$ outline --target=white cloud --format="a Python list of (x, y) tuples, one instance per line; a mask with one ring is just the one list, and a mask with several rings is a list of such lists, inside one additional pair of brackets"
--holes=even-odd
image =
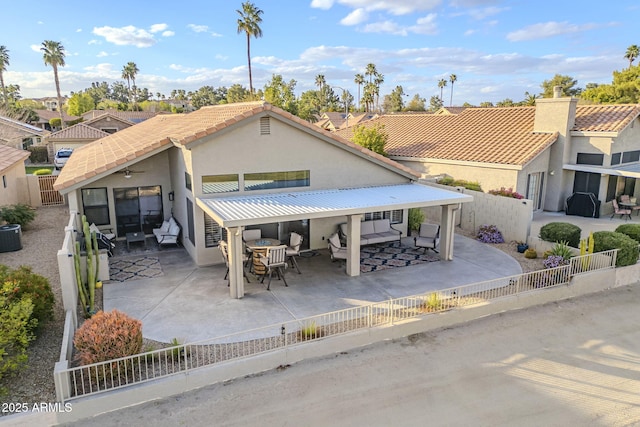
[(514, 42), (521, 41), (535, 40), (552, 37), (560, 35), (575, 33), (592, 29), (597, 26), (593, 24), (588, 24), (582, 25), (570, 24), (566, 21), (562, 22), (551, 21), (544, 23), (540, 23), (528, 26), (516, 31), (507, 34), (507, 39)]
[(211, 35), (213, 37), (222, 37), (222, 34), (216, 33), (217, 32), (212, 32)]
[(83, 31), (81, 30), (83, 29), (80, 28), (76, 29), (77, 34), (78, 33)]
[(152, 34), (143, 29), (140, 29), (133, 26), (127, 26), (119, 28), (105, 26), (103, 27), (94, 27), (93, 32), (96, 35), (104, 37), (106, 41), (119, 45), (132, 45), (141, 48), (154, 46), (157, 42), (154, 38)]
[(31, 50), (33, 50), (35, 52), (41, 52), (41, 45), (37, 45), (34, 44), (30, 45)]
[(312, 8), (317, 8), (321, 9), (326, 10), (330, 9), (333, 6), (334, 2), (333, 0), (312, 0), (311, 5)]
[(175, 35), (175, 32), (173, 31), (168, 30), (163, 32), (162, 31), (162, 36), (165, 37), (170, 37)]
[(203, 32), (207, 32), (209, 29), (210, 28), (206, 25), (188, 24), (187, 27), (193, 31), (197, 33)]
[(396, 23), (391, 21), (382, 21), (379, 22), (368, 24), (363, 28), (362, 32), (385, 33), (389, 33), (389, 34), (405, 36), (408, 34), (407, 29), (400, 26)]
[(160, 23), (162, 24), (152, 24), (149, 30), (151, 33), (155, 33), (165, 31), (168, 27), (168, 25), (164, 23)]
[[(432, 10), (441, 4), (442, 0), (365, 0), (338, 0), (339, 3), (345, 6), (355, 9), (363, 8), (367, 11), (383, 11), (395, 15), (406, 15), (417, 11)], [(319, 3), (323, 4), (329, 2), (320, 1)]]
[(409, 29), (412, 33), (432, 35), (438, 33), (438, 28), (436, 22), (437, 14), (432, 13), (417, 20), (415, 25), (411, 26)]
[(219, 54), (217, 54), (213, 57), (218, 60), (225, 61), (230, 57)]
[(97, 44), (101, 44), (101, 42), (99, 40), (93, 39), (88, 42), (89, 45)]
[(104, 51), (100, 51), (102, 52), (99, 52), (96, 56), (100, 58), (101, 57), (105, 57), (110, 55), (106, 52)]
[(350, 13), (339, 22), (343, 25), (350, 26), (360, 24), (368, 19), (368, 14), (363, 7), (355, 10)]

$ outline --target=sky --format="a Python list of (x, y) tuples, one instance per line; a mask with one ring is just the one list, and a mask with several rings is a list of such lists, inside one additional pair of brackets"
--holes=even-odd
[[(296, 94), (315, 89), (315, 76), (322, 74), (329, 85), (359, 95), (353, 78), (372, 62), (385, 79), (379, 92), (384, 96), (400, 85), (409, 99), (418, 94), (429, 102), (430, 96), (440, 96), (438, 81), (456, 74), (452, 104), (496, 102), (509, 98), (516, 102), (525, 99), (525, 92), (540, 94), (542, 82), (558, 74), (572, 76), (583, 89), (587, 83), (612, 83), (612, 72), (629, 66), (624, 56), (629, 45), (640, 44), (640, 3), (636, 0), (617, 0), (611, 4), (602, 1), (498, 0), (253, 0), (262, 11), (262, 38), (251, 39), (251, 57), (254, 88), (263, 88), (275, 73), (296, 82)], [(5, 84), (19, 84), (23, 98), (55, 96), (52, 68), (44, 65), (40, 48), (43, 40), (61, 41), (66, 53), (66, 65), (58, 71), (63, 96), (90, 87), (91, 82), (122, 81), (122, 69), (127, 62), (134, 61), (140, 70), (135, 84), (169, 96), (173, 89), (192, 91), (206, 85), (216, 87), (240, 84), (248, 89), (247, 48), (246, 35), (236, 32), (241, 0), (132, 1), (114, 0), (100, 3), (70, 0), (61, 3), (33, 0), (27, 3), (12, 1), (4, 5), (0, 44), (8, 48), (11, 62), (4, 74)], [(451, 104), (450, 82), (443, 92), (444, 105)]]

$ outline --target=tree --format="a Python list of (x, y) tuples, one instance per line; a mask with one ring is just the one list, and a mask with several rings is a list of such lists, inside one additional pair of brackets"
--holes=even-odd
[(8, 105), (8, 98), (3, 75), (7, 68), (10, 64), (10, 60), (9, 51), (3, 44), (0, 48), (0, 87), (2, 91), (3, 95), (3, 102), (5, 109)]
[(111, 89), (109, 85), (106, 81), (101, 82), (92, 82), (91, 87), (84, 90), (84, 92), (90, 95), (96, 105), (102, 101), (109, 99), (111, 94)]
[(364, 76), (361, 74), (359, 73), (355, 75), (354, 83), (355, 82), (358, 86), (358, 109), (360, 109), (360, 90), (365, 81)]
[(379, 99), (380, 87), (381, 85), (384, 81), (384, 76), (383, 74), (377, 73), (374, 80), (375, 88), (374, 90), (375, 98), (376, 109), (379, 110)]
[(67, 114), (75, 116), (80, 116), (86, 112), (93, 110), (95, 108), (95, 104), (93, 98), (87, 93), (76, 93), (68, 100)]
[(52, 66), (54, 74), (54, 80), (56, 88), (58, 104), (58, 109), (61, 122), (61, 126), (64, 130), (65, 124), (63, 114), (62, 96), (61, 96), (58, 72), (58, 67), (65, 67), (65, 50), (63, 45), (59, 42), (49, 40), (45, 40), (42, 44), (41, 51), (43, 51), (43, 58), (45, 66), (48, 65)]
[(438, 82), (438, 87), (439, 87), (441, 91), (440, 102), (441, 100), (441, 105), (443, 105), (443, 92), (444, 86), (445, 88), (447, 84), (447, 80), (443, 79), (440, 79)]
[(326, 87), (326, 83), (325, 76), (320, 74), (315, 77), (315, 83), (318, 88), (318, 104), (317, 109), (320, 111), (326, 108), (327, 104), (328, 104), (326, 91), (323, 89)]
[(416, 94), (407, 104), (406, 108), (405, 106), (405, 111), (424, 111), (426, 110), (425, 106), (426, 100), (427, 99), (421, 98), (419, 94)]
[(251, 37), (257, 38), (262, 37), (262, 30), (259, 25), (262, 21), (261, 15), (264, 13), (252, 3), (247, 1), (242, 4), (242, 10), (236, 10), (240, 17), (237, 21), (237, 30), (238, 34), (243, 32), (246, 34), (247, 42), (247, 53), (249, 77), (249, 90), (252, 97), (254, 93), (253, 89), (251, 63), (250, 46), (250, 41)]
[(626, 59), (629, 61), (629, 69), (633, 65), (633, 61), (640, 55), (640, 48), (636, 45), (632, 45), (628, 47), (624, 57)]
[(352, 142), (379, 154), (386, 156), (386, 153), (384, 149), (385, 145), (388, 140), (388, 136), (384, 129), (384, 125), (380, 124), (377, 124), (372, 127), (366, 127), (362, 125), (355, 126), (353, 134)]
[(509, 98), (505, 98), (505, 99), (496, 103), (496, 106), (499, 107), (512, 107), (516, 105), (513, 100)]
[(535, 102), (538, 97), (536, 94), (530, 94), (527, 90), (525, 93), (525, 98), (522, 103), (523, 105), (530, 106), (535, 106)]
[(317, 91), (313, 90), (309, 90), (302, 93), (298, 100), (298, 117), (313, 123), (317, 121), (319, 112), (317, 108), (317, 102), (318, 96)]
[(541, 94), (543, 98), (552, 98), (554, 95), (554, 86), (562, 86), (562, 96), (578, 96), (582, 92), (582, 88), (576, 88), (577, 80), (576, 80), (569, 76), (565, 76), (557, 74), (550, 80), (545, 80), (541, 85), (543, 91)]
[(239, 84), (235, 84), (228, 88), (227, 95), (227, 103), (234, 103), (241, 102), (245, 101), (250, 98), (250, 92), (245, 88)]
[(451, 84), (451, 89), (450, 102), (450, 106), (452, 106), (453, 88), (454, 84), (457, 80), (457, 76), (455, 74), (451, 74), (449, 77), (449, 80)]
[(191, 101), (194, 108), (199, 109), (204, 106), (212, 105), (216, 105), (220, 103), (227, 98), (227, 90), (225, 87), (217, 88), (217, 89), (211, 86), (203, 86), (193, 93), (191, 97)]
[[(128, 88), (129, 96), (129, 101), (132, 105), (132, 110), (136, 109), (135, 108), (136, 100), (135, 93), (136, 89), (135, 84), (135, 78), (139, 71), (137, 65), (133, 62), (129, 62), (123, 67), (122, 74), (122, 78), (126, 80)], [(132, 84), (133, 82), (133, 93), (132, 90)]]
[(429, 111), (435, 112), (442, 108), (443, 106), (442, 99), (435, 95), (430, 97), (430, 104)]
[(281, 75), (274, 74), (271, 79), (264, 87), (264, 99), (271, 104), (291, 113), (291, 114), (297, 115), (297, 104), (294, 91), (297, 82), (293, 79), (286, 83)]
[(614, 71), (612, 84), (588, 84), (587, 89), (580, 94), (581, 99), (588, 100), (593, 102), (606, 104), (629, 103), (636, 103), (640, 102), (640, 66), (631, 66), (621, 71)]
[(383, 112), (398, 112), (404, 110), (404, 98), (405, 94), (403, 90), (402, 86), (398, 85), (390, 94), (384, 97), (383, 106)]

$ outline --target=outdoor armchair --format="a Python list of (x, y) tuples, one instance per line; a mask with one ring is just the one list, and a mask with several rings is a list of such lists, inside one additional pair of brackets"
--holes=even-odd
[(303, 241), (303, 236), (297, 233), (292, 232), (290, 236), (289, 246), (287, 247), (286, 252), (287, 259), (290, 261), (292, 267), (295, 267), (298, 273), (301, 274), (296, 258), (296, 257), (300, 255), (300, 248)]
[(284, 276), (284, 273), (287, 266), (287, 260), (286, 255), (287, 245), (282, 245), (278, 246), (267, 247), (266, 254), (259, 254), (260, 258), (260, 261), (267, 269), (261, 280), (262, 284), (268, 273), (269, 278), (267, 290), (270, 290), (270, 284), (273, 272), (275, 271), (279, 278), (283, 280), (285, 286), (288, 286)]
[(330, 253), (332, 261), (335, 261), (336, 259), (347, 260), (347, 248), (342, 246), (341, 247), (341, 242), (339, 237), (336, 232), (329, 237), (328, 242), (328, 246)]
[[(224, 281), (228, 279), (229, 269), (229, 264), (228, 245), (226, 241), (222, 240), (219, 243), (219, 248), (221, 252), (226, 265), (226, 272), (224, 277)], [(243, 254), (243, 266), (245, 266), (248, 261), (249, 257), (245, 254)], [(249, 279), (243, 267), (243, 275), (247, 280), (248, 283), (250, 283)], [(229, 287), (229, 282), (228, 285)]]
[(426, 223), (422, 223), (419, 231), (419, 235), (414, 238), (414, 242), (415, 246), (420, 248), (424, 248), (425, 252), (429, 249), (431, 249), (435, 252), (438, 253), (437, 247), (440, 239), (439, 235), (440, 229), (440, 225)]

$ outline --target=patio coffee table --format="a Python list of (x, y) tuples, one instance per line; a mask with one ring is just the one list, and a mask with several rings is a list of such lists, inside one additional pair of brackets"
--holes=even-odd
[(131, 232), (126, 234), (127, 251), (130, 251), (130, 243), (142, 242), (146, 250), (146, 237), (144, 233), (142, 232)]

